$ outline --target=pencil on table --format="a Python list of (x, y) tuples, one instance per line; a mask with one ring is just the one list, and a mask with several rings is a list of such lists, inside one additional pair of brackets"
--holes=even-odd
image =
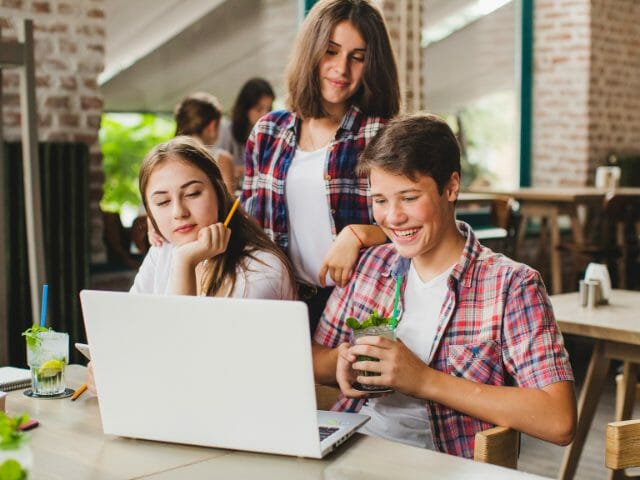
[(87, 388), (88, 387), (86, 383), (84, 383), (77, 389), (71, 397), (71, 401), (75, 401)]
[(239, 196), (233, 204), (223, 224), (226, 228), (227, 227), (231, 219), (239, 204), (240, 200)]

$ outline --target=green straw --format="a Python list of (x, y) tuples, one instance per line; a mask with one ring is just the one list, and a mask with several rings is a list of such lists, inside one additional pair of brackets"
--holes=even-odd
[(402, 275), (398, 275), (396, 278), (395, 294), (394, 299), (394, 303), (392, 317), (391, 329), (395, 332), (399, 311), (399, 300), (401, 288), (402, 280)]

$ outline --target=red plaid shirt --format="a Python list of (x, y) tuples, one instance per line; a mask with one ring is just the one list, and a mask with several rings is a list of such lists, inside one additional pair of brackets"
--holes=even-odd
[[(245, 157), (246, 165), (242, 199), (245, 210), (254, 217), (269, 236), (287, 252), (289, 243), (287, 213), (285, 195), (287, 173), (296, 151), (301, 119), (296, 114), (286, 111), (277, 111), (264, 116), (255, 126), (247, 141)], [(379, 117), (368, 117), (353, 105), (344, 116), (335, 138), (329, 146), (329, 153), (325, 161), (325, 184), (327, 199), (331, 214), (332, 234), (333, 238), (348, 224), (371, 224), (372, 218), (368, 196), (368, 180), (364, 177), (358, 177), (354, 174), (358, 155), (386, 121)]]
[[(428, 365), (435, 369), (476, 382), (493, 385), (514, 385), (525, 388), (539, 388), (561, 381), (573, 381), (573, 374), (560, 332), (555, 321), (551, 305), (539, 273), (524, 264), (518, 263), (481, 245), (467, 224), (458, 221), (458, 227), (467, 239), (462, 258), (454, 267), (448, 281), (448, 291), (440, 312), (439, 324), (434, 342), (428, 357)], [(364, 319), (376, 308), (384, 317), (392, 314), (396, 277), (401, 274), (405, 279), (411, 260), (399, 256), (391, 243), (368, 249), (363, 255), (351, 280), (344, 288), (336, 288), (329, 300), (314, 336), (316, 343), (333, 348), (350, 340), (350, 330), (344, 323), (349, 316)], [(473, 458), (475, 433), (494, 426), (432, 401), (426, 401), (425, 405), (430, 419), (436, 448), (444, 453)], [(358, 411), (364, 402), (340, 396), (333, 410)]]

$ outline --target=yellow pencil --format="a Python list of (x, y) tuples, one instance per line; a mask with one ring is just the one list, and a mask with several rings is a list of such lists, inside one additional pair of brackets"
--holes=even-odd
[(74, 393), (71, 398), (71, 401), (75, 401), (87, 388), (87, 384), (86, 383), (82, 385), (74, 392)]
[(240, 200), (239, 196), (233, 204), (223, 224), (226, 228), (227, 227), (231, 219), (239, 204)]

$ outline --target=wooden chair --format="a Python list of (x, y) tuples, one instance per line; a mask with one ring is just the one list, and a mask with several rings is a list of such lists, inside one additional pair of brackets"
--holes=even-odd
[(636, 400), (640, 399), (640, 385), (637, 381), (637, 367), (627, 361), (623, 365), (623, 373), (619, 373), (616, 377), (615, 418), (617, 420), (629, 419), (633, 411), (633, 405)]
[(520, 432), (506, 427), (499, 426), (479, 432), (475, 436), (474, 460), (484, 463), (488, 463), (514, 469), (517, 469), (517, 464), (520, 448)]
[[(499, 426), (477, 433), (475, 437), (474, 460), (484, 463), (488, 463), (506, 467), (516, 469), (520, 446), (520, 432), (514, 430), (509, 428)], [(341, 391), (338, 388), (316, 384), (316, 392), (317, 408), (321, 410), (329, 410), (336, 400)]]
[(515, 249), (515, 241), (518, 228), (519, 215), (517, 211), (517, 203), (513, 198), (505, 196), (498, 196), (491, 201), (488, 219), (488, 224), (475, 226), (474, 231), (475, 235), (480, 241), (496, 251), (502, 252), (512, 257)]
[[(617, 288), (626, 289), (627, 281), (627, 268), (637, 256), (638, 252), (637, 246), (640, 236), (640, 196), (618, 195), (614, 191), (606, 195), (603, 204), (604, 219), (606, 224), (601, 241), (594, 243), (589, 242), (581, 243), (562, 243), (558, 249), (574, 254), (574, 257), (581, 257), (581, 262), (576, 258), (576, 264), (581, 271), (586, 264), (585, 260), (603, 263), (615, 263), (617, 275)], [(627, 230), (633, 226), (633, 234)]]
[(624, 470), (628, 468), (640, 467), (640, 420), (628, 420), (626, 421), (612, 422), (608, 424), (606, 434), (605, 465), (612, 470), (609, 478), (615, 480), (629, 478), (640, 478), (640, 477), (627, 477)]

